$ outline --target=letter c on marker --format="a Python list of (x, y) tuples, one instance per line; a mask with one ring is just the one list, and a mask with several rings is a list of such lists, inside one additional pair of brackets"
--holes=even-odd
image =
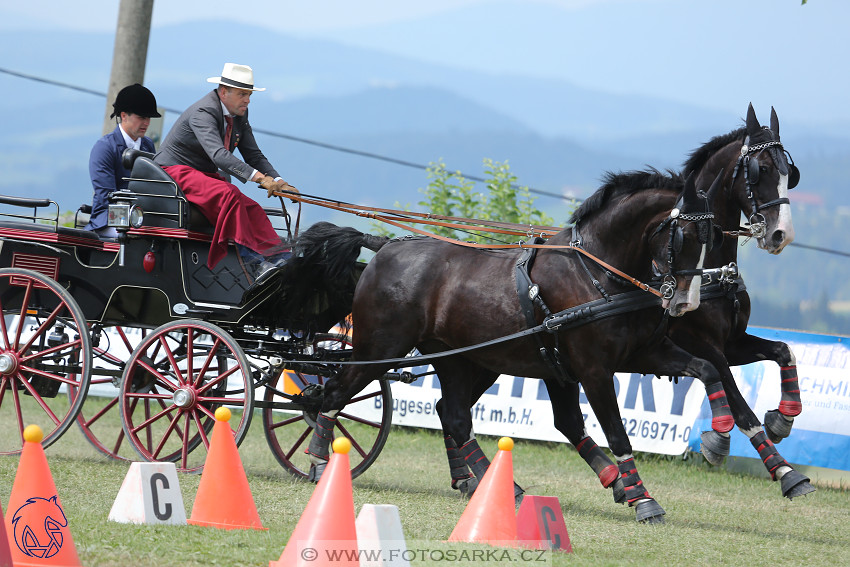
[(172, 514), (172, 505), (169, 503), (165, 503), (164, 511), (160, 510), (157, 484), (158, 482), (162, 485), (162, 489), (167, 490), (169, 486), (167, 478), (163, 473), (155, 473), (150, 476), (150, 481), (152, 496), (153, 512), (158, 519), (164, 521), (170, 518)]

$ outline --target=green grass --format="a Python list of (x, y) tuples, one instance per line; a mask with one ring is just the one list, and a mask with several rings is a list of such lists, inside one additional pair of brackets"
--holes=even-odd
[[(552, 553), (551, 565), (776, 565), (845, 564), (850, 556), (850, 491), (821, 487), (817, 492), (792, 502), (782, 497), (778, 483), (712, 468), (700, 460), (639, 455), (638, 468), (647, 488), (668, 513), (666, 526), (637, 525), (633, 509), (617, 505), (570, 445), (517, 440), (513, 456), (515, 478), (531, 494), (556, 496), (560, 501), (574, 553)], [(257, 415), (240, 453), (265, 531), (222, 530), (192, 526), (139, 526), (106, 521), (129, 465), (107, 460), (89, 446), (75, 426), (45, 452), (83, 566), (265, 565), (278, 559), (315, 487), (292, 479), (277, 463), (266, 444)], [(408, 542), (427, 542), (435, 549), (482, 549), (487, 547), (445, 543), (467, 503), (449, 486), (442, 436), (430, 431), (395, 428), (377, 462), (354, 482), (353, 494), (356, 511), (365, 503), (397, 505)], [(0, 502), (7, 505), (19, 459), (11, 456), (0, 458)], [(201, 475), (179, 475), (187, 517), (190, 513)], [(496, 439), (482, 436), (481, 445), (492, 458), (496, 449)], [(447, 561), (416, 562), (412, 565), (458, 565)], [(531, 562), (514, 564), (541, 565)]]

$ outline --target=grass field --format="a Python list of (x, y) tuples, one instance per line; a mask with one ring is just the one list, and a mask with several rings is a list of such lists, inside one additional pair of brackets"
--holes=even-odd
[[(823, 487), (814, 493), (791, 502), (781, 496), (779, 484), (710, 467), (699, 459), (686, 460), (646, 455), (637, 456), (638, 467), (647, 488), (667, 511), (667, 523), (661, 527), (636, 524), (633, 509), (613, 503), (610, 491), (603, 490), (588, 467), (570, 445), (517, 440), (513, 456), (515, 479), (531, 494), (556, 496), (560, 501), (574, 553), (548, 553), (545, 562), (531, 561), (513, 565), (797, 565), (845, 565), (850, 563), (850, 491)], [(294, 480), (275, 462), (256, 419), (239, 451), (265, 531), (229, 531), (193, 526), (140, 526), (106, 521), (129, 464), (107, 460), (89, 446), (75, 426), (45, 453), (83, 566), (189, 566), (212, 565), (257, 566), (278, 560), (315, 486)], [(407, 541), (439, 550), (479, 550), (487, 546), (445, 543), (467, 503), (450, 489), (442, 437), (433, 431), (395, 428), (377, 462), (354, 482), (353, 496), (357, 512), (364, 503), (397, 505)], [(6, 510), (19, 458), (9, 456), (0, 458), (0, 501)], [(179, 475), (187, 518), (191, 513), (200, 475)], [(496, 438), (481, 437), (481, 445), (491, 458), (496, 454)], [(437, 560), (411, 562), (415, 565), (455, 566), (461, 563)], [(478, 560), (467, 565), (486, 565), (494, 563)]]

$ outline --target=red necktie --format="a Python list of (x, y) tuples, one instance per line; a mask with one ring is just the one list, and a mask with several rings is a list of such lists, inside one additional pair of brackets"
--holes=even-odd
[(224, 117), (227, 123), (225, 135), (224, 140), (224, 147), (230, 152), (230, 144), (233, 126), (233, 117), (229, 115)]

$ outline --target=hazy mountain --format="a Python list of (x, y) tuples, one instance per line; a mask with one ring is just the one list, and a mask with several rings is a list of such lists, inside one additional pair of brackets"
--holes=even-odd
[[(258, 133), (262, 148), (288, 180), (307, 193), (378, 205), (417, 204), (428, 181), (422, 167), (441, 158), (450, 169), (481, 177), (483, 157), (508, 162), (521, 183), (542, 191), (585, 197), (591, 193), (606, 170), (640, 169), (648, 164), (661, 169), (678, 168), (692, 151), (711, 138), (739, 127), (749, 101), (742, 100), (739, 114), (647, 97), (596, 92), (554, 79), (478, 73), (331, 42), (300, 39), (246, 26), (213, 24), (202, 27), (184, 25), (152, 30), (145, 83), (155, 92), (160, 106), (180, 111), (213, 87), (204, 81), (227, 60), (250, 61), (257, 73), (257, 83), (269, 90), (252, 98), (251, 114), (254, 127), (273, 134)], [(33, 81), (0, 72), (0, 88), (14, 96), (0, 110), (4, 133), (0, 137), (0, 193), (49, 197), (59, 202), (61, 210), (72, 210), (92, 197), (87, 168), (89, 150), (100, 134), (105, 99), (94, 94)], [(850, 197), (842, 182), (850, 156), (850, 136), (837, 127), (798, 124), (784, 120), (780, 110), (783, 140), (803, 175), (800, 187), (791, 194), (800, 243), (844, 249), (846, 240), (837, 225), (823, 228), (825, 220), (850, 207)], [(114, 38), (109, 34), (52, 33), (5, 33), (0, 38), (6, 68), (100, 92), (106, 91)], [(749, 289), (766, 288), (775, 297), (811, 298), (827, 292), (836, 299), (850, 299), (850, 290), (819, 278), (787, 278), (788, 262), (753, 253), (746, 256)], [(794, 250), (795, 266), (812, 274), (827, 271), (833, 281), (850, 281), (846, 261), (815, 252)], [(570, 212), (565, 201), (541, 196), (536, 204), (562, 223)], [(218, 47), (211, 39), (224, 33), (251, 39), (252, 46)], [(339, 222), (362, 223), (320, 210), (305, 210), (305, 222), (327, 218)], [(407, 166), (321, 146), (331, 145), (403, 161)], [(246, 184), (245, 192), (261, 201), (262, 192)], [(762, 122), (768, 122), (769, 108), (756, 108)], [(177, 115), (169, 111), (165, 121), (166, 132)]]

